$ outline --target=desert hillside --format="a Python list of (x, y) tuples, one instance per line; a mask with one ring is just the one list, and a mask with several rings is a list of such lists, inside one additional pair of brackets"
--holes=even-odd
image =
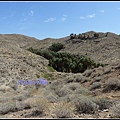
[[(102, 63), (106, 63), (113, 64), (120, 63), (120, 53), (119, 55), (120, 49), (120, 36), (114, 33), (106, 32), (108, 33), (97, 32), (99, 33), (99, 38), (93, 38), (95, 31), (88, 31), (90, 32), (86, 32), (85, 34), (90, 36), (91, 39), (85, 40), (75, 39), (71, 39), (70, 41), (70, 36), (64, 37), (65, 38), (55, 39), (50, 39), (50, 38), (40, 41), (36, 44), (32, 45), (31, 47), (39, 49), (44, 49), (48, 48), (51, 44), (55, 42), (59, 42), (65, 44), (65, 49), (63, 49), (59, 52), (65, 51), (63, 52), (67, 52), (79, 54), (86, 55), (93, 59), (93, 60), (98, 61)], [(107, 37), (106, 35), (107, 34)]]
[[(108, 32), (106, 33), (100, 32), (95, 35), (96, 31), (89, 31), (81, 35), (85, 35), (85, 39), (81, 39), (81, 37), (72, 38), (69, 36), (63, 38), (55, 39), (51, 38), (47, 38), (43, 40), (39, 40), (35, 38), (23, 35), (17, 34), (0, 34), (0, 77), (1, 75), (0, 84), (0, 118), (120, 118), (120, 36), (116, 34)], [(58, 52), (64, 52), (75, 53), (75, 54), (88, 56), (96, 62), (107, 64), (107, 66), (90, 69), (88, 69), (82, 73), (74, 73), (58, 72), (49, 66), (49, 61), (43, 57), (35, 54), (27, 50), (27, 49), (31, 47), (35, 49), (44, 50), (50, 47), (54, 43), (58, 42), (64, 44), (65, 47)], [(42, 78), (49, 81), (47, 85), (18, 85), (18, 80), (36, 80), (40, 78)], [(96, 35), (99, 34), (99, 36)]]
[(21, 35), (14, 35), (10, 34), (12, 35), (0, 35), (0, 74), (1, 78), (0, 83), (2, 85), (10, 86), (8, 85), (13, 82), (13, 85), (15, 82), (15, 85), (17, 81), (23, 79), (35, 79), (37, 78), (36, 74), (40, 75), (39, 74), (45, 71), (47, 71), (47, 68), (48, 60), (47, 60), (40, 56), (38, 56), (30, 52), (23, 49), (21, 47), (28, 46), (37, 42), (38, 40), (36, 39)]

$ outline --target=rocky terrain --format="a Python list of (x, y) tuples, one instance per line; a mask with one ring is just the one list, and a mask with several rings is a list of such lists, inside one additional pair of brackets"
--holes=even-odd
[[(89, 31), (84, 34), (91, 36), (89, 40), (81, 40), (77, 38), (73, 39), (70, 39), (70, 36), (58, 39), (47, 38), (43, 40), (39, 40), (35, 38), (23, 35), (17, 34), (0, 34), (0, 77), (1, 75), (0, 84), (0, 118), (120, 118), (120, 36), (113, 33), (108, 32), (106, 37), (106, 33), (100, 33), (98, 38), (93, 37), (94, 31)], [(107, 66), (87, 70), (83, 73), (69, 73), (53, 71), (50, 70), (48, 65), (49, 61), (43, 57), (32, 53), (27, 50), (27, 48), (31, 47), (39, 49), (46, 49), (54, 43), (58, 42), (64, 44), (66, 47), (58, 52), (68, 52), (72, 53), (85, 55), (96, 61), (101, 63), (108, 64)], [(18, 80), (35, 80), (39, 78), (43, 78), (49, 80), (49, 85), (18, 85)]]

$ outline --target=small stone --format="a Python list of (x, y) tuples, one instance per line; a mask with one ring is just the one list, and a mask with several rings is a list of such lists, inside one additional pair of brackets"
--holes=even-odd
[(108, 112), (108, 109), (106, 109), (102, 111), (107, 112)]

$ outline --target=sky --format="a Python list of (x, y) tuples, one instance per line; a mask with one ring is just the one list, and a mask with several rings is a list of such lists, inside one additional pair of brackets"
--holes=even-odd
[(89, 1), (91, 2), (85, 1), (76, 1), (78, 2), (72, 1), (73, 2), (67, 1), (66, 2), (60, 1), (50, 1), (52, 2), (44, 1), (36, 1), (28, 2), (30, 1), (22, 2), (13, 1), (9, 2), (0, 2), (0, 34), (20, 34), (32, 37), (42, 40), (46, 38), (60, 38), (68, 36), (72, 33), (77, 34), (86, 32), (90, 31), (103, 32), (112, 32), (118, 34), (120, 34), (120, 3), (119, 1), (115, 2), (106, 1), (106, 2), (102, 1), (96, 2), (98, 1)]

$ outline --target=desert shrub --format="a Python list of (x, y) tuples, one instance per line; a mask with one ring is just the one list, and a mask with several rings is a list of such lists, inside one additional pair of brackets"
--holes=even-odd
[(49, 72), (44, 72), (43, 74), (42, 72), (42, 77), (48, 80), (53, 80), (53, 75), (48, 73)]
[(95, 101), (96, 104), (99, 105), (99, 109), (101, 110), (110, 108), (112, 104), (112, 102), (111, 101), (106, 99), (107, 98), (97, 98)]
[(92, 114), (96, 112), (98, 109), (98, 105), (97, 107), (96, 103), (94, 103), (92, 98), (86, 96), (80, 95), (76, 97), (75, 96), (71, 97), (73, 98), (71, 102), (72, 102), (73, 105), (75, 105), (77, 112), (82, 113), (87, 113), (85, 114), (89, 113), (87, 114)]
[(63, 97), (69, 94), (72, 94), (73, 93), (72, 90), (69, 89), (65, 87), (61, 88), (57, 88), (56, 87), (55, 92), (59, 97)]
[(83, 81), (85, 77), (81, 75), (82, 76), (76, 76), (75, 78), (75, 82), (82, 82), (82, 79)]
[(74, 92), (76, 94), (89, 95), (89, 90), (81, 86), (81, 87), (76, 89)]
[(46, 99), (42, 97), (33, 97), (35, 98), (30, 98), (24, 101), (24, 102), (26, 105), (27, 106), (31, 107), (29, 108), (34, 108), (34, 111), (33, 112), (36, 117), (36, 113), (38, 113), (38, 115), (41, 115), (45, 113), (45, 112), (49, 112), (51, 106), (50, 102)]
[(16, 103), (14, 102), (6, 102), (8, 103), (4, 103), (0, 104), (0, 114), (7, 114), (7, 113), (16, 111)]
[(17, 82), (16, 80), (11, 80), (9, 83), (9, 87), (10, 87), (14, 90), (16, 91), (18, 88), (17, 84), (16, 86)]
[(108, 92), (112, 90), (120, 90), (120, 80), (116, 78), (109, 78), (107, 82), (105, 83), (106, 87), (104, 88), (103, 92), (107, 92), (106, 91)]
[(112, 68), (110, 67), (106, 68), (104, 68), (104, 73), (102, 74), (107, 74), (111, 72)]
[(51, 66), (47, 66), (47, 68), (48, 68), (50, 72), (55, 72), (56, 70), (52, 67)]
[(113, 105), (110, 109), (111, 113), (111, 117), (114, 118), (120, 118), (120, 103)]
[(70, 101), (69, 96), (71, 95), (67, 95), (63, 97), (59, 97), (58, 102), (61, 101), (71, 102)]
[(68, 77), (66, 81), (66, 83), (75, 82), (83, 83), (89, 81), (90, 79), (82, 75), (78, 75), (80, 76), (73, 76), (75, 77), (72, 76)]
[(95, 77), (94, 80), (94, 82), (99, 82), (101, 79), (101, 77)]
[(56, 97), (58, 96), (56, 95), (54, 89), (51, 89), (51, 85), (49, 85), (41, 89), (40, 90), (40, 94), (41, 92), (42, 96), (46, 97), (47, 96), (52, 95)]
[(70, 39), (75, 39), (76, 38), (76, 34), (71, 33), (70, 35)]
[(73, 91), (77, 89), (78, 88), (80, 88), (80, 84), (78, 83), (73, 82), (71, 83), (66, 84), (63, 88), (69, 89)]
[(94, 33), (94, 37), (98, 38), (99, 37), (99, 33)]
[(55, 90), (62, 87), (63, 85), (63, 81), (61, 80), (54, 80), (54, 82), (53, 80), (49, 86), (50, 86), (50, 89)]
[(101, 82), (94, 82), (91, 86), (91, 88), (89, 89), (94, 90), (100, 88), (101, 88)]
[(39, 74), (35, 74), (37, 78), (40, 78), (40, 75)]
[(74, 114), (73, 113), (74, 109), (75, 109), (73, 105), (69, 102), (63, 101), (62, 101), (58, 103), (55, 108), (53, 112), (56, 116), (58, 118), (72, 118)]
[[(62, 84), (58, 86), (55, 86), (54, 89), (55, 94), (59, 96), (60, 97), (64, 97), (65, 96), (73, 93), (75, 89), (80, 87), (80, 84), (76, 83), (67, 83), (69, 84), (62, 85)], [(53, 88), (53, 87), (52, 86), (52, 88)]]
[(52, 103), (56, 103), (58, 100), (56, 96), (52, 93), (48, 93), (50, 94), (45, 97), (48, 101)]
[(81, 76), (82, 79), (81, 82), (82, 83), (88, 82), (90, 79), (84, 76), (83, 77)]
[(68, 76), (65, 81), (65, 83), (69, 83), (76, 82), (76, 78), (72, 76)]
[(83, 72), (82, 75), (88, 77), (92, 74), (93, 70), (87, 70)]
[(57, 52), (64, 48), (64, 45), (61, 43), (54, 43), (47, 49), (55, 52)]

